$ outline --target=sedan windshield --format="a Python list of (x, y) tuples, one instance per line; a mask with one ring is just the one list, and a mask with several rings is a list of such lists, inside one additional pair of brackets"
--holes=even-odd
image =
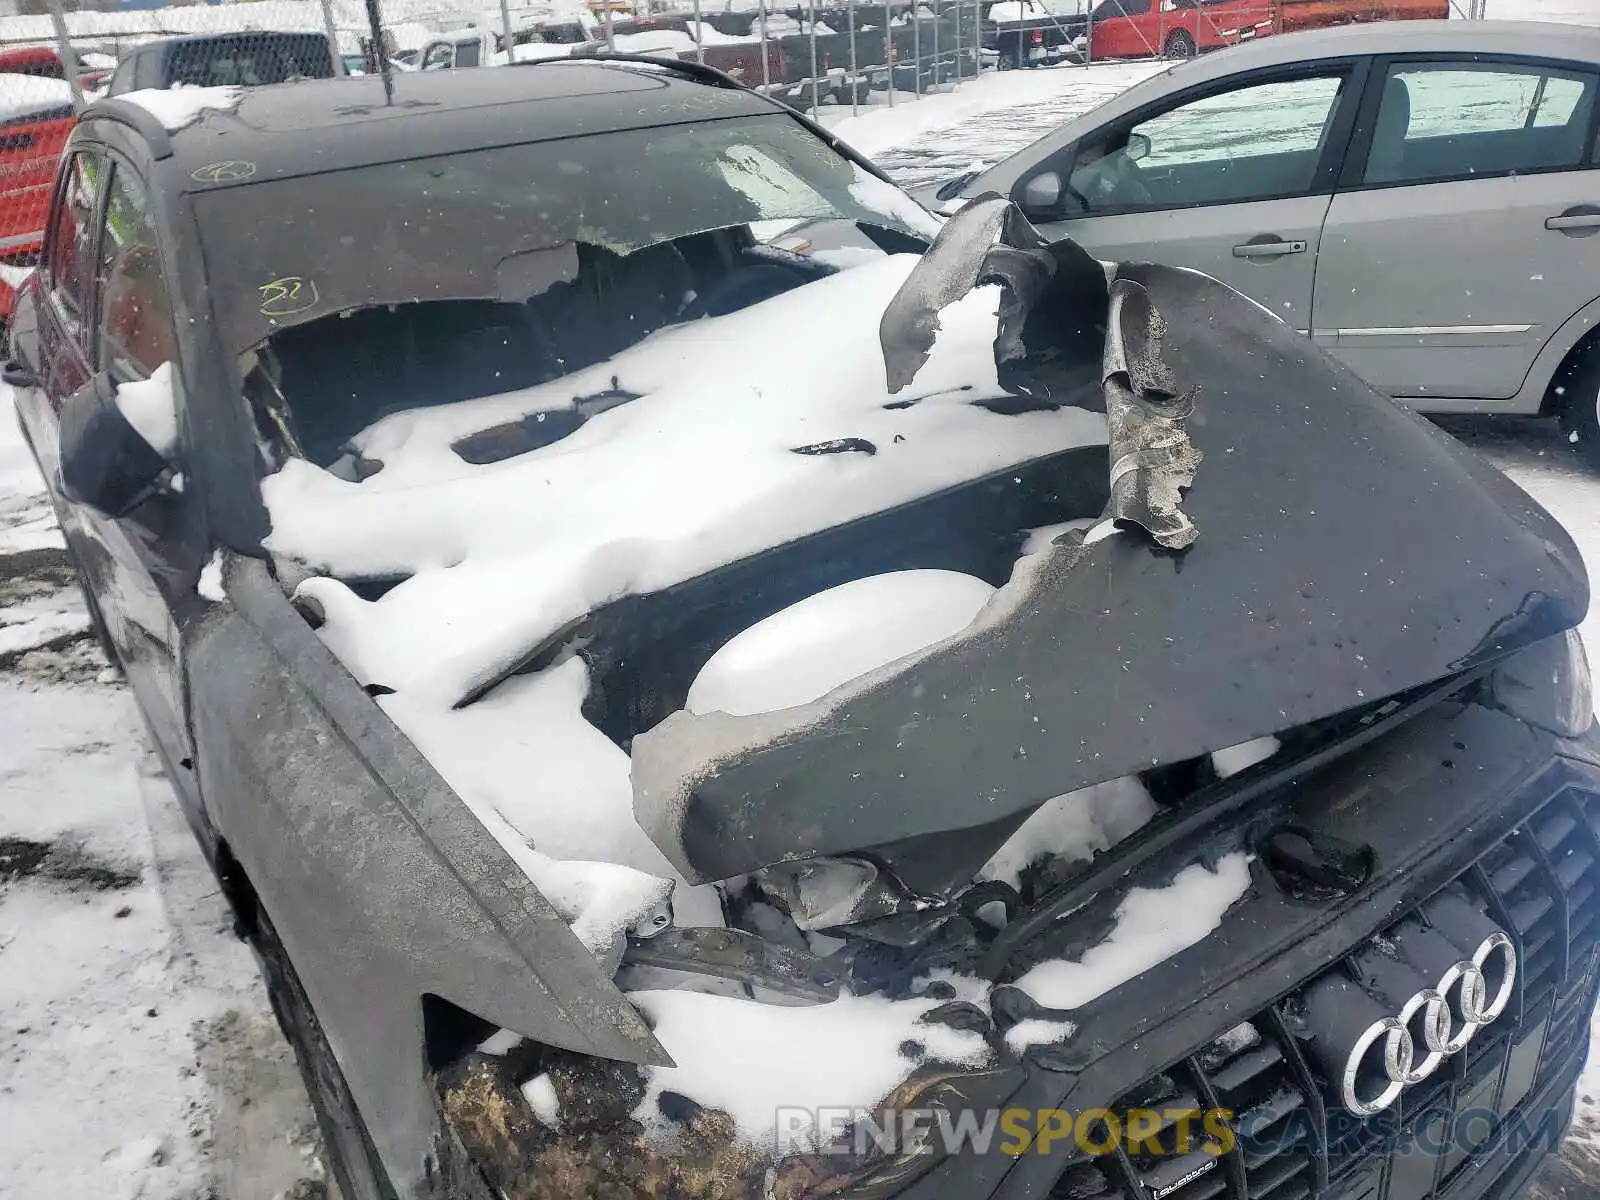
[(293, 178), (201, 194), (196, 201), (221, 318), (234, 351), (248, 349), (281, 328), (359, 307), (445, 299), (524, 301), (580, 274), (585, 249), (615, 259), (705, 231), (752, 226), (756, 241), (769, 241), (786, 226), (829, 219), (929, 238), (929, 215), (898, 190), (861, 169), (792, 119), (776, 114), (524, 144)]
[(736, 311), (886, 253), (923, 251), (938, 223), (899, 190), (863, 169), (789, 117), (777, 114), (578, 137), (371, 166), (202, 193), (196, 200), (220, 319), (233, 350), (242, 354), (246, 391), (287, 454), (332, 462), (348, 439), (388, 411), (440, 405), (539, 384), (605, 360), (666, 326)]

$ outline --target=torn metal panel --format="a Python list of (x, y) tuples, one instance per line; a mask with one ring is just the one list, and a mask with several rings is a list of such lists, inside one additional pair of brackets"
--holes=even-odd
[[(1183, 499), (1183, 515), (1205, 534), (1178, 556), (1156, 553), (1143, 537), (1058, 545), (1027, 578), (1002, 589), (998, 618), (811, 706), (741, 718), (676, 714), (634, 742), (635, 815), (656, 843), (689, 879), (722, 879), (782, 860), (843, 853), (1001, 821), (1072, 790), (1292, 728), (1425, 684), (1574, 625), (1589, 605), (1586, 575), (1571, 538), (1499, 473), (1320, 353), (1229, 288), (1193, 273), (1125, 263), (1117, 275), (1141, 286), (1164, 321), (1160, 353), (1176, 380), (1201, 389), (1183, 424), (1213, 455)], [(1160, 375), (1126, 336), (1128, 392), (1139, 382), (1164, 405)]]
[(1164, 321), (1152, 304), (1147, 290), (1138, 282), (1118, 276), (1112, 283), (1105, 345), (1103, 374), (1111, 451), (1109, 516), (1141, 526), (1162, 548), (1179, 549), (1189, 546), (1199, 534), (1181, 507), (1181, 489), (1191, 486), (1203, 455), (1188, 436), (1183, 423), (1194, 409), (1194, 389), (1182, 390), (1161, 350)]
[(670, 929), (649, 938), (630, 938), (622, 960), (624, 966), (651, 967), (749, 983), (799, 1000), (825, 1004), (839, 995), (840, 977), (816, 956), (771, 942), (743, 930), (716, 928)]
[(879, 327), (889, 391), (896, 394), (908, 386), (928, 359), (940, 329), (939, 313), (978, 287), (997, 283), (1001, 291), (994, 351), (999, 381), (1008, 393), (1033, 399), (1037, 408), (1069, 403), (1098, 408), (1098, 399), (1083, 396), (1073, 364), (1100, 356), (1106, 312), (1107, 283), (1103, 267), (1068, 238), (1050, 244), (1009, 200), (993, 195), (977, 198), (950, 219), (883, 314)]

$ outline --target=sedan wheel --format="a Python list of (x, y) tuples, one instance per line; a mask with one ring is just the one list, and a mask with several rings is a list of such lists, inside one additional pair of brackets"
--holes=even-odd
[(1600, 471), (1600, 344), (1592, 345), (1572, 369), (1558, 376), (1561, 427), (1569, 439), (1592, 467)]

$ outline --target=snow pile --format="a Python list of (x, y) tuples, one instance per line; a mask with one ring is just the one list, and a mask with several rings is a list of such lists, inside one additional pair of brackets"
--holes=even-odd
[(0, 75), (4, 83), (0, 90), (0, 121), (19, 121), (73, 104), (71, 87), (65, 80), (27, 75), (20, 73), (6, 72)]
[(560, 1126), (559, 1113), (559, 1099), (548, 1072), (535, 1077), (522, 1086), (521, 1090), (536, 1119), (547, 1128), (558, 1130)]
[(89, 619), (78, 597), (71, 592), (58, 592), (13, 601), (0, 608), (0, 663), (8, 662), (25, 652), (76, 637), (89, 629)]
[(38, 469), (22, 435), (15, 409), (17, 394), (9, 385), (0, 384), (0, 555), (62, 546), (62, 542)]
[(981, 579), (947, 570), (910, 570), (861, 579), (813, 595), (742, 632), (716, 652), (699, 673), (688, 694), (686, 708), (693, 713), (720, 711), (735, 714), (768, 712), (814, 701), (846, 682), (958, 632), (969, 624), (996, 590)]
[(116, 393), (116, 405), (123, 416), (141, 437), (164, 458), (172, 459), (178, 444), (177, 405), (173, 390), (173, 365), (169, 362), (161, 365), (147, 379), (119, 384)]
[(1281, 748), (1278, 738), (1269, 736), (1256, 739), (1213, 752), (1211, 758), (1213, 766), (1220, 778), (1227, 779), (1273, 756)]
[(675, 55), (679, 53), (693, 53), (696, 47), (694, 39), (687, 33), (679, 30), (663, 29), (636, 33), (613, 35), (616, 52)]
[(647, 1094), (634, 1115), (648, 1126), (656, 1124), (660, 1094), (667, 1089), (732, 1116), (742, 1134), (756, 1144), (791, 1151), (807, 1148), (818, 1131), (803, 1116), (827, 1108), (871, 1109), (903, 1081), (915, 1064), (900, 1051), (903, 1042), (916, 1042), (926, 1059), (971, 1068), (987, 1064), (992, 1053), (982, 1035), (920, 1020), (941, 1001), (921, 998), (896, 1001), (879, 996), (843, 995), (828, 1004), (797, 1007), (770, 1006), (739, 998), (686, 991), (655, 991), (630, 993), (630, 999), (645, 1013), (659, 1041), (679, 1066), (647, 1068)]
[(1133, 888), (1116, 911), (1116, 925), (1110, 936), (1086, 952), (1079, 961), (1050, 960), (1031, 968), (1017, 984), (1044, 1007), (1068, 1010), (1078, 1008), (1195, 944), (1219, 927), (1228, 908), (1243, 896), (1250, 886), (1250, 856), (1238, 851), (1222, 858), (1213, 869), (1197, 863), (1180, 870), (1167, 888)]
[(490, 65), (504, 65), (507, 61), (517, 63), (570, 57), (574, 47), (570, 45), (539, 42), (531, 42), (513, 47), (509, 53), (501, 52), (491, 55), (489, 61)]
[(1065, 1041), (1075, 1032), (1075, 1027), (1071, 1022), (1034, 1018), (1030, 1018), (1018, 1022), (1005, 1033), (1005, 1041), (1009, 1050), (1019, 1055), (1034, 1045), (1050, 1045)]
[(227, 598), (223, 580), (222, 559), (221, 551), (216, 551), (203, 568), (197, 582), (196, 591), (201, 598), (213, 603), (223, 603)]
[[(478, 811), (493, 810), (526, 842), (551, 859), (624, 866), (659, 884), (624, 883), (621, 876), (604, 871), (604, 885), (615, 900), (596, 905), (597, 893), (585, 893), (577, 882), (550, 866), (543, 869), (574, 899), (572, 912), (597, 907), (606, 910), (592, 915), (594, 935), (583, 939), (593, 949), (638, 920), (675, 883), (674, 910), (681, 925), (722, 925), (720, 903), (713, 886), (689, 887), (633, 820), (629, 757), (583, 717), (580, 707), (589, 689), (588, 671), (582, 659), (574, 658), (536, 674), (513, 677), (478, 702), (460, 709), (440, 706), (427, 697), (405, 692), (380, 697), (378, 702), (457, 792)], [(562, 904), (546, 890), (556, 908)]]
[(1131, 776), (1112, 780), (1054, 798), (1039, 807), (978, 872), (978, 879), (1002, 881), (1020, 888), (1023, 870), (1047, 857), (1058, 856), (1070, 862), (1091, 859), (1096, 852), (1107, 850), (1149, 822), (1159, 810), (1139, 778)]
[[(910, 396), (890, 396), (877, 333), (879, 316), (918, 259), (899, 254), (826, 278), (740, 312), (663, 331), (603, 364), (524, 391), (387, 417), (353, 440), (362, 454), (384, 468), (358, 484), (296, 459), (263, 483), (273, 525), (270, 550), (343, 576), (409, 576), (376, 601), (365, 601), (335, 579), (314, 579), (301, 586), (325, 608), (324, 637), (357, 677), (447, 707), (570, 622), (618, 597), (657, 590), (780, 544), (1040, 456), (1106, 440), (1103, 416), (1076, 409), (1001, 417), (973, 403), (1001, 396), (993, 361), (998, 288), (977, 289), (941, 315), (942, 333)], [(619, 388), (640, 398), (601, 413), (555, 444), (486, 467), (466, 464), (451, 445), (468, 434)], [(773, 353), (798, 327), (829, 348), (826, 354)], [(843, 452), (795, 452), (834, 445)]]
[(177, 83), (166, 89), (140, 89), (122, 94), (117, 99), (137, 104), (153, 114), (169, 132), (176, 132), (198, 121), (208, 111), (228, 112), (236, 108), (243, 96), (243, 89), (236, 86), (202, 87)]
[(985, 20), (992, 23), (1017, 23), (1026, 21), (1043, 22), (1051, 18), (1080, 16), (1085, 12), (1083, 0), (1000, 0), (988, 9)]

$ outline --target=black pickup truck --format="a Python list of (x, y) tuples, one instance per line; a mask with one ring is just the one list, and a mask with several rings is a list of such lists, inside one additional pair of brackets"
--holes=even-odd
[(106, 90), (109, 97), (140, 89), (165, 89), (177, 84), (192, 86), (253, 86), (344, 75), (342, 59), (323, 33), (253, 31), (167, 39), (142, 44), (129, 51), (119, 62)]

